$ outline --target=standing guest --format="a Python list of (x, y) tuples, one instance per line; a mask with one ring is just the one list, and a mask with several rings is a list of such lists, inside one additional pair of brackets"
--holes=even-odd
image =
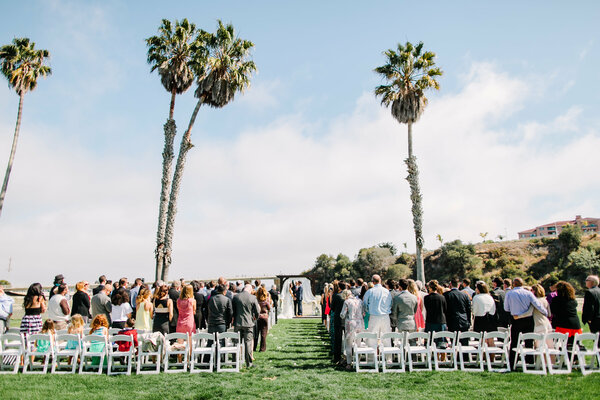
[(163, 284), (155, 290), (153, 299), (154, 315), (152, 331), (155, 332), (160, 332), (165, 335), (170, 333), (170, 322), (173, 318), (173, 302), (169, 296), (169, 290), (168, 286)]
[[(219, 333), (226, 332), (229, 325), (231, 324), (233, 315), (232, 300), (226, 296), (227, 288), (224, 284), (217, 284), (215, 294), (212, 294), (208, 303), (208, 333)], [(212, 346), (212, 341), (208, 341), (208, 346)]]
[(205, 283), (201, 281), (199, 283), (200, 287), (199, 291), (205, 298), (206, 301), (207, 299), (208, 294)]
[[(266, 344), (268, 332), (268, 324), (269, 314), (271, 307), (268, 300), (268, 294), (266, 290), (263, 286), (259, 286), (256, 296), (258, 303), (260, 307), (259, 315), (257, 321), (257, 330), (260, 336), (260, 352), (266, 351)], [(258, 337), (254, 337), (254, 350), (256, 351), (258, 343), (259, 342)]]
[(92, 294), (92, 296), (94, 296), (104, 289), (104, 286), (107, 282), (106, 276), (105, 275), (101, 275), (98, 279), (99, 285), (93, 289)]
[(425, 327), (424, 307), (423, 300), (424, 294), (418, 287), (415, 281), (411, 279), (408, 279), (408, 291), (412, 294), (417, 297), (418, 302), (417, 309), (415, 313), (415, 323), (417, 331), (422, 331)]
[(126, 288), (120, 285), (119, 289), (115, 291), (112, 297), (111, 320), (112, 321), (111, 326), (114, 328), (124, 328), (126, 322), (128, 318), (131, 318), (133, 310), (129, 302), (129, 297), (127, 293)]
[(196, 330), (195, 320), (196, 308), (197, 304), (194, 298), (193, 287), (190, 285), (185, 285), (181, 291), (180, 297), (177, 301), (178, 317), (176, 332), (182, 333), (186, 333), (189, 335), (193, 334)]
[(113, 292), (111, 296), (111, 298), (117, 294), (117, 291), (121, 289), (125, 291), (127, 295), (127, 298), (130, 299), (130, 291), (128, 288), (128, 281), (126, 277), (124, 277), (119, 280), (118, 284)]
[(392, 299), (392, 310), (391, 314), (394, 315), (397, 325), (398, 332), (413, 332), (417, 330), (415, 318), (415, 313), (417, 312), (419, 300), (416, 296), (408, 291), (409, 284), (407, 279), (400, 279), (398, 283), (398, 287), (400, 290), (396, 296)]
[[(446, 318), (448, 330), (452, 332), (464, 332), (469, 330), (471, 323), (471, 303), (469, 295), (458, 290), (459, 280), (453, 277), (450, 282), (450, 290), (444, 293), (447, 307), (446, 312)], [(463, 345), (467, 345), (469, 339), (463, 339)]]
[(344, 290), (342, 293), (342, 299), (345, 299), (340, 315), (341, 319), (345, 320), (345, 341), (346, 345), (345, 349), (346, 355), (346, 361), (347, 365), (345, 369), (352, 370), (352, 350), (356, 334), (365, 330), (363, 317), (364, 311), (362, 302), (359, 298), (354, 296), (350, 290)]
[(85, 281), (81, 281), (76, 284), (76, 291), (72, 298), (72, 305), (71, 316), (78, 314), (82, 317), (85, 323), (87, 323), (91, 316), (90, 311), (91, 304), (90, 301), (90, 297), (87, 291), (89, 288), (89, 283)]
[(338, 282), (338, 290), (332, 295), (331, 304), (331, 310), (334, 316), (333, 323), (334, 329), (333, 362), (336, 363), (341, 363), (342, 344), (343, 334), (343, 318), (341, 315), (342, 310), (345, 303), (341, 293), (346, 289), (345, 282)]
[(361, 286), (357, 284), (355, 280), (351, 279), (349, 282), (350, 287), (349, 289), (354, 297), (354, 298), (358, 298), (360, 295), (361, 290)]
[(269, 291), (270, 296), (273, 303), (273, 306), (275, 310), (275, 323), (279, 322), (278, 321), (278, 316), (279, 296), (280, 294), (278, 290), (276, 285), (272, 285), (271, 289)]
[(138, 330), (142, 330), (148, 332), (152, 332), (153, 305), (150, 299), (150, 290), (142, 286), (136, 298), (136, 309), (135, 311), (136, 315), (134, 327)]
[(303, 295), (303, 289), (302, 282), (297, 280), (296, 297), (298, 316), (302, 316), (303, 315), (303, 311), (302, 304), (304, 296)]
[(399, 295), (400, 292), (398, 283), (396, 281), (392, 280), (388, 280), (386, 286), (390, 292), (390, 294), (392, 298), (392, 311), (390, 315), (390, 325), (392, 332), (396, 332), (397, 325), (396, 314), (393, 309), (394, 298)]
[(174, 280), (169, 290), (169, 297), (172, 301), (173, 305), (173, 317), (170, 321), (170, 332), (176, 332), (177, 323), (178, 319), (178, 312), (177, 301), (180, 296), (181, 284), (179, 280)]
[(467, 278), (466, 278), (462, 280), (461, 291), (469, 296), (470, 301), (471, 300), (475, 294), (475, 290), (474, 290), (470, 287), (471, 283), (471, 281)]
[(328, 313), (326, 313), (327, 305), (328, 285), (328, 283), (325, 283), (323, 289), (320, 300), (321, 312), (321, 316), (322, 322), (326, 327), (327, 323), (327, 317)]
[(505, 292), (507, 292), (511, 290), (512, 288), (512, 281), (509, 279), (507, 278), (503, 280), (503, 287)]
[(25, 314), (21, 321), (20, 332), (25, 335), (39, 333), (42, 328), (42, 321), (41, 314), (46, 312), (47, 307), (41, 284), (39, 283), (34, 283), (29, 287), (24, 299), (23, 305), (25, 310)]
[(92, 319), (101, 314), (105, 316), (110, 325), (110, 316), (112, 308), (111, 300), (109, 296), (112, 290), (112, 286), (108, 283), (104, 285), (103, 284), (102, 289), (97, 294), (92, 297), (91, 301)]
[(494, 289), (490, 294), (493, 298), (495, 302), (497, 321), (497, 326), (499, 327), (508, 328), (510, 321), (510, 314), (506, 312), (504, 308), (505, 298), (506, 293), (503, 288), (503, 280), (497, 276), (492, 282)]
[(203, 313), (205, 308), (205, 299), (204, 295), (200, 292), (200, 282), (193, 280), (191, 283), (194, 293), (194, 298), (196, 302), (196, 310), (194, 318), (197, 329), (204, 329), (206, 325)]
[(9, 328), (10, 324), (10, 319), (13, 313), (13, 307), (14, 301), (12, 298), (5, 294), (4, 289), (2, 285), (0, 285), (0, 335), (4, 333)]
[(57, 288), (63, 283), (64, 283), (64, 276), (61, 274), (55, 276), (53, 285), (49, 292), (49, 299), (47, 300), (50, 300), (56, 293)]
[(335, 327), (334, 325), (335, 315), (333, 307), (333, 295), (339, 291), (339, 284), (338, 280), (334, 280), (331, 286), (329, 293), (329, 324), (330, 348), (331, 348), (330, 352), (332, 356), (334, 354), (335, 336)]
[[(472, 310), (474, 317), (473, 331), (481, 333), (497, 331), (496, 312), (496, 304), (494, 298), (492, 297), (486, 284), (480, 281), (476, 283), (476, 289), (475, 294), (472, 300)], [(494, 346), (494, 342), (493, 339), (488, 339), (487, 342), (489, 346)]]
[[(427, 287), (429, 294), (424, 297), (424, 305), (426, 310), (425, 331), (430, 332), (445, 331), (447, 330), (446, 317), (447, 306), (445, 297), (439, 293), (440, 287), (437, 280), (432, 280), (427, 283)], [(440, 339), (438, 343), (442, 343)]]
[(54, 322), (54, 326), (56, 330), (63, 330), (67, 329), (69, 317), (71, 313), (68, 301), (66, 297), (68, 294), (68, 288), (67, 284), (63, 282), (57, 287), (53, 296), (48, 303), (48, 318)]
[(132, 307), (133, 309), (134, 307), (134, 313), (135, 315), (135, 310), (137, 307), (137, 302), (136, 300), (140, 290), (143, 284), (143, 279), (141, 278), (136, 278), (134, 282), (134, 284), (129, 293), (130, 297), (130, 303)]
[(582, 320), (584, 324), (588, 324), (589, 329), (591, 333), (596, 333), (600, 331), (600, 297), (599, 278), (595, 275), (591, 275), (586, 278), (585, 283), (588, 290), (585, 291), (582, 315)]
[[(372, 278), (373, 287), (366, 292), (363, 301), (365, 310), (369, 313), (368, 331), (371, 332), (377, 333), (379, 337), (383, 333), (391, 332), (390, 321), (391, 306), (392, 300), (390, 293), (387, 289), (383, 288), (381, 284), (381, 279), (379, 275), (375, 274)], [(374, 345), (374, 343), (370, 343), (370, 347)], [(389, 346), (390, 342), (384, 345)]]
[(576, 334), (581, 334), (582, 332), (581, 326), (577, 312), (577, 302), (574, 289), (570, 283), (564, 281), (560, 281), (556, 284), (557, 294), (550, 305), (553, 318), (552, 319), (552, 324), (556, 332), (569, 334), (568, 347), (571, 348)]
[(246, 366), (249, 368), (253, 367), (252, 363), (253, 359), (254, 337), (253, 339), (254, 321), (259, 317), (260, 307), (257, 298), (251, 294), (252, 288), (251, 284), (246, 284), (243, 291), (234, 297), (232, 304), (234, 331), (240, 332), (245, 348), (245, 356)]
[[(524, 281), (520, 278), (515, 278), (512, 283), (513, 288), (506, 293), (504, 308), (512, 316), (511, 339), (510, 366), (514, 365), (516, 347), (518, 343), (519, 333), (529, 333), (534, 331), (533, 306), (544, 315), (547, 316), (547, 311), (534, 295), (523, 287)], [(532, 340), (525, 343), (529, 347), (533, 345)]]
[(293, 301), (294, 309), (294, 316), (298, 317), (298, 311), (297, 307), (298, 305), (296, 297), (296, 284), (292, 279), (292, 281), (288, 289), (289, 292)]
[[(544, 334), (552, 332), (552, 326), (548, 317), (539, 312), (537, 309), (533, 308), (534, 329), (534, 333)], [(547, 315), (551, 315), (550, 308), (546, 297), (544, 288), (540, 284), (536, 284), (532, 286), (531, 291), (538, 300), (543, 306), (546, 309)], [(549, 346), (549, 348), (553, 348), (553, 341), (548, 339), (547, 343)], [(536, 339), (536, 346), (538, 343)]]

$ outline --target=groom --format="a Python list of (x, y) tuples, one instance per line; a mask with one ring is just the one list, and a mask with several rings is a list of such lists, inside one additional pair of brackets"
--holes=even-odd
[(294, 303), (297, 317), (298, 316), (302, 316), (303, 312), (302, 308), (303, 292), (302, 282), (301, 281), (297, 281), (296, 286), (297, 284), (295, 291), (295, 301)]

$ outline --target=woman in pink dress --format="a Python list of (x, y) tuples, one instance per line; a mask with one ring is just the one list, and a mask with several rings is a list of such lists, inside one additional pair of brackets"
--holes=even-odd
[(176, 332), (192, 334), (195, 333), (196, 328), (195, 323), (196, 302), (193, 293), (193, 289), (191, 285), (185, 285), (181, 292), (180, 297), (177, 301), (178, 312), (179, 314), (176, 328)]
[(415, 313), (415, 320), (417, 331), (422, 331), (425, 327), (425, 321), (423, 313), (423, 298), (417, 287), (415, 280), (409, 279), (408, 291), (412, 294), (416, 296), (418, 300), (417, 310)]

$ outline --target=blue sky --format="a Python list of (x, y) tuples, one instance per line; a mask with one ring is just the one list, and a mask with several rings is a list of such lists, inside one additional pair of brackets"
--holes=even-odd
[[(385, 241), (412, 244), (408, 192), (402, 160), (406, 151), (405, 127), (396, 125), (370, 94), (380, 80), (371, 70), (383, 62), (382, 52), (400, 42), (422, 40), (437, 56), (438, 65), (444, 70), (439, 93), (430, 93), (430, 108), (415, 129), (415, 150), (421, 166), (425, 204), (426, 248), (436, 248), (435, 235), (475, 242), (483, 230), (516, 237), (516, 231), (557, 219), (600, 215), (595, 165), (588, 154), (599, 139), (599, 32), (600, 6), (593, 0), (566, 6), (563, 2), (429, 2), (426, 6), (412, 2), (226, 2), (121, 2), (31, 1), (3, 4), (0, 28), (2, 44), (24, 35), (51, 52), (52, 77), (40, 82), (37, 90), (26, 97), (22, 134), (0, 227), (0, 272), (9, 256), (14, 259), (13, 281), (26, 283), (32, 271), (46, 281), (58, 271), (77, 279), (92, 279), (79, 268), (118, 273), (126, 267), (133, 274), (151, 277), (153, 232), (156, 219), (162, 145), (162, 126), (167, 116), (169, 99), (156, 74), (149, 74), (144, 39), (154, 34), (162, 18), (175, 19), (186, 17), (205, 30), (214, 31), (216, 18), (233, 23), (242, 37), (255, 43), (254, 59), (259, 70), (249, 91), (223, 110), (202, 109), (192, 133), (196, 148), (190, 153), (176, 228), (174, 274), (209, 279), (219, 270), (232, 276), (296, 272), (308, 268), (319, 254), (343, 252), (352, 257), (359, 248)], [(18, 99), (8, 87), (0, 84), (0, 165), (6, 165)], [(177, 98), (175, 118), (182, 132), (195, 103), (191, 91)], [(112, 249), (91, 258), (95, 248)]]

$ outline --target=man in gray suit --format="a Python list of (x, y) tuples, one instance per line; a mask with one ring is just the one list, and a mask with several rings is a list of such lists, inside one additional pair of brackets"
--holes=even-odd
[(245, 346), (245, 352), (246, 366), (249, 368), (253, 367), (252, 361), (253, 357), (253, 351), (254, 343), (253, 339), (254, 335), (254, 326), (260, 312), (260, 307), (256, 297), (251, 294), (252, 288), (251, 284), (246, 284), (243, 291), (234, 296), (232, 303), (233, 309), (233, 323), (235, 331), (240, 333)]
[(415, 315), (418, 304), (418, 300), (416, 296), (407, 291), (408, 281), (405, 279), (400, 279), (398, 283), (400, 290), (399, 294), (393, 298), (392, 305), (392, 310), (391, 314), (395, 316), (398, 332), (409, 331), (407, 332), (412, 332), (416, 331)]
[(91, 314), (93, 318), (100, 314), (104, 314), (108, 321), (110, 327), (111, 324), (111, 316), (112, 305), (111, 300), (109, 296), (112, 290), (112, 284), (105, 284), (102, 288), (97, 294), (92, 297), (91, 302)]

